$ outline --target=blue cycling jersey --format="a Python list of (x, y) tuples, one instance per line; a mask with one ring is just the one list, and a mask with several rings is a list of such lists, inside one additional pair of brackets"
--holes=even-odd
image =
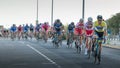
[(60, 27), (62, 26), (62, 23), (56, 23), (55, 22), (54, 27), (56, 31), (60, 31)]
[(28, 32), (29, 28), (29, 26), (25, 26), (24, 28), (23, 26), (24, 32)]
[(14, 32), (18, 29), (16, 28), (18, 27), (12, 26), (10, 30)]
[(35, 29), (37, 31), (39, 31), (40, 27), (40, 25), (37, 25)]
[(60, 23), (56, 23), (55, 22), (54, 27), (59, 27), (63, 25)]

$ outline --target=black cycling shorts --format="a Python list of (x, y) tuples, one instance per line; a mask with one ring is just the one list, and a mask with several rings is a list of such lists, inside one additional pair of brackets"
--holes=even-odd
[(30, 29), (30, 31), (33, 31), (33, 29)]
[(104, 34), (104, 32), (99, 32), (95, 31), (95, 32), (98, 36), (99, 38), (103, 38)]

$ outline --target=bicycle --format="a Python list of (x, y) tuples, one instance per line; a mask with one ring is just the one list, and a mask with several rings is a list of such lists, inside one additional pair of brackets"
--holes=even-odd
[(53, 35), (53, 39), (52, 44), (53, 42), (53, 47), (58, 48), (60, 43), (59, 35), (56, 33)]
[(36, 40), (39, 41), (41, 37), (40, 32), (41, 31), (37, 32), (36, 33)]
[(43, 39), (45, 42), (46, 44), (47, 42), (47, 38), (46, 29), (44, 33), (43, 31)]
[(16, 32), (11, 32), (11, 38), (13, 42), (16, 37)]
[(18, 40), (20, 40), (22, 35), (22, 33), (20, 32), (18, 32)]
[(28, 32), (24, 32), (22, 37), (24, 40), (24, 37), (27, 41), (28, 37)]
[(32, 39), (33, 37), (33, 31), (30, 31), (29, 37)]
[(88, 36), (87, 38), (88, 42), (86, 43), (88, 46), (87, 55), (88, 53), (88, 59), (90, 59), (91, 53), (92, 40), (92, 36)]
[(96, 63), (97, 58), (99, 62), (98, 64), (100, 64), (101, 58), (101, 54), (100, 45), (98, 44), (102, 43), (103, 38), (96, 38), (94, 45), (94, 59), (95, 59), (94, 63)]
[(75, 42), (75, 46), (77, 50), (77, 53), (81, 53), (82, 49), (82, 41), (80, 44), (80, 40), (82, 40), (82, 36), (78, 35), (76, 41)]
[(74, 37), (72, 32), (70, 32), (69, 35), (67, 43), (69, 49), (71, 47), (72, 49), (73, 40), (74, 42), (73, 37)]

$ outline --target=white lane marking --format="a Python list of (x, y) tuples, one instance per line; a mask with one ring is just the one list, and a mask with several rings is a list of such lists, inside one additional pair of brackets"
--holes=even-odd
[(53, 64), (55, 64), (57, 63), (53, 61), (45, 55), (43, 54), (39, 51), (33, 47), (28, 44), (27, 45), (28, 47), (32, 49), (40, 55), (41, 55), (46, 59)]
[[(57, 64), (57, 63), (53, 61), (45, 55), (43, 54), (39, 51), (30, 45), (28, 44), (25, 46), (27, 46), (32, 49), (40, 55), (41, 55), (50, 62), (52, 63), (50, 64), (53, 64), (57, 66), (57, 68), (61, 68), (61, 66)], [(19, 42), (21, 43), (25, 45), (25, 42)]]

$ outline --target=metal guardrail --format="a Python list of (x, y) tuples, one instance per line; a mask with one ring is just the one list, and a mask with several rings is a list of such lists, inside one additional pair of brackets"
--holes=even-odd
[(107, 38), (106, 43), (111, 45), (115, 45), (120, 46), (120, 38)]

